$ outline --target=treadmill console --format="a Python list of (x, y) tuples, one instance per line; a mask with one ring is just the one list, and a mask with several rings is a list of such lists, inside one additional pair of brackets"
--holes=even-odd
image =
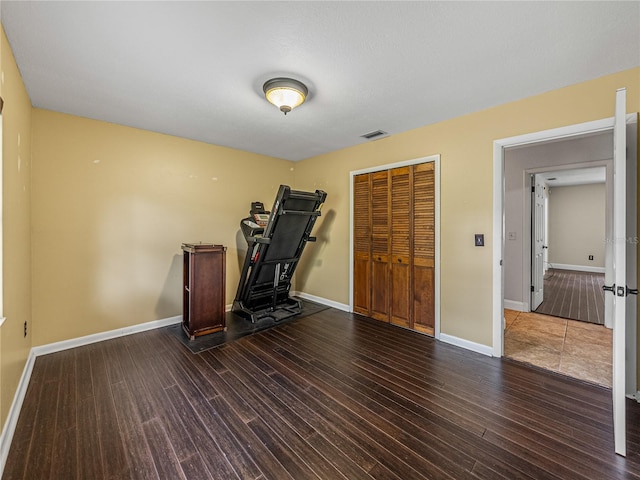
[(245, 238), (258, 236), (263, 234), (265, 228), (269, 220), (270, 212), (265, 210), (263, 202), (252, 202), (251, 205), (250, 216), (241, 221), (241, 228)]
[(255, 223), (259, 226), (263, 228), (267, 225), (269, 218), (269, 212), (264, 210), (264, 204), (261, 202), (252, 202), (251, 206), (250, 215)]

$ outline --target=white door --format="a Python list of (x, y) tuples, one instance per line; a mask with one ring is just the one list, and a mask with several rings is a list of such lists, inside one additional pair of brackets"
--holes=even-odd
[(637, 114), (627, 116), (626, 127), (626, 152), (627, 156), (626, 171), (627, 182), (626, 195), (626, 276), (629, 295), (626, 300), (626, 361), (625, 365), (626, 375), (626, 396), (635, 396), (637, 392), (637, 267), (637, 247), (638, 242), (637, 219), (637, 137), (638, 127)]
[[(631, 192), (628, 192), (627, 173), (631, 174), (635, 171), (635, 158), (629, 158), (632, 164), (629, 172), (627, 172), (626, 103), (626, 89), (619, 89), (616, 93), (614, 132), (614, 167), (613, 237), (612, 242), (613, 255), (614, 285), (606, 285), (607, 295), (613, 295), (613, 312), (605, 312), (613, 315), (613, 378), (612, 387), (615, 453), (626, 456), (626, 411), (625, 404), (627, 389), (627, 366), (634, 371), (631, 362), (635, 362), (635, 338), (627, 338), (627, 332), (635, 332), (635, 309), (636, 295), (629, 295), (629, 286), (635, 288), (635, 270), (631, 268), (627, 271), (628, 260), (635, 260), (635, 241), (627, 242), (629, 233), (636, 234), (627, 230), (627, 209), (628, 193), (635, 197), (635, 183), (631, 181)], [(635, 222), (631, 222), (630, 226), (635, 230)], [(630, 343), (631, 348), (627, 348), (627, 339)], [(633, 279), (627, 276), (633, 273)], [(627, 258), (628, 252), (632, 258)]]
[(544, 259), (545, 237), (545, 201), (544, 192), (545, 184), (543, 183), (540, 175), (532, 175), (532, 235), (532, 265), (531, 272), (532, 276), (531, 291), (530, 310), (535, 311), (543, 301), (544, 293)]

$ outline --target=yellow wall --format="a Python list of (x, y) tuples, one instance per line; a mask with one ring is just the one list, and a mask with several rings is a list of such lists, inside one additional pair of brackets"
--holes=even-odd
[[(0, 69), (1, 73), (0, 94), (5, 102), (2, 117), (2, 246), (3, 264), (2, 273), (3, 315), (7, 318), (1, 329), (0, 352), (0, 418), (3, 426), (12, 402), (32, 344), (31, 275), (31, 154), (31, 105), (3, 29), (0, 40)], [(23, 337), (23, 323), (28, 322), (28, 336)]]
[[(492, 298), (493, 140), (614, 116), (615, 91), (619, 87), (627, 87), (627, 111), (632, 112), (640, 111), (640, 68), (623, 72), (457, 118), (298, 162), (295, 167), (296, 189), (322, 188), (329, 194), (316, 228), (326, 232), (327, 241), (311, 247), (314, 257), (300, 273), (299, 290), (342, 303), (348, 303), (349, 275), (349, 171), (437, 154), (441, 155), (441, 328), (443, 333), (488, 346), (492, 346)], [(485, 248), (474, 247), (474, 233), (485, 233)], [(331, 228), (323, 228), (324, 221), (331, 222)]]
[(34, 108), (33, 119), (33, 301), (34, 345), (41, 345), (182, 314), (182, 242), (204, 241), (227, 245), (227, 304), (233, 301), (246, 245), (239, 233), (239, 219), (248, 216), (251, 200), (272, 201), (280, 184), (293, 182), (292, 162), (136, 129)]

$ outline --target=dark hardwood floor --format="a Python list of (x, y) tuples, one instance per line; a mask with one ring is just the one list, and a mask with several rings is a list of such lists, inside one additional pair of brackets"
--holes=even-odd
[(604, 284), (604, 274), (556, 269), (549, 269), (544, 279), (544, 302), (534, 311), (537, 313), (577, 320), (604, 325), (604, 292), (602, 288)]
[(628, 457), (613, 454), (610, 390), (501, 359), (490, 358), (438, 342), (420, 334), (330, 309), (198, 354), (191, 353), (167, 328), (150, 331), (37, 358), (4, 473), (3, 479), (324, 479), (579, 479), (640, 478), (640, 406), (628, 401)]

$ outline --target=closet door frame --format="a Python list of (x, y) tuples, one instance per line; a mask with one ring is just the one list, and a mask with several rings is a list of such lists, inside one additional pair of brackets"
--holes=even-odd
[(434, 336), (436, 339), (440, 339), (440, 154), (376, 166), (350, 172), (350, 198), (349, 251), (349, 311), (353, 313), (354, 303), (354, 240), (353, 236), (354, 220), (354, 177), (358, 175), (393, 169), (395, 168), (409, 166), (431, 162), (434, 162), (435, 200), (435, 250), (434, 307), (435, 311)]

